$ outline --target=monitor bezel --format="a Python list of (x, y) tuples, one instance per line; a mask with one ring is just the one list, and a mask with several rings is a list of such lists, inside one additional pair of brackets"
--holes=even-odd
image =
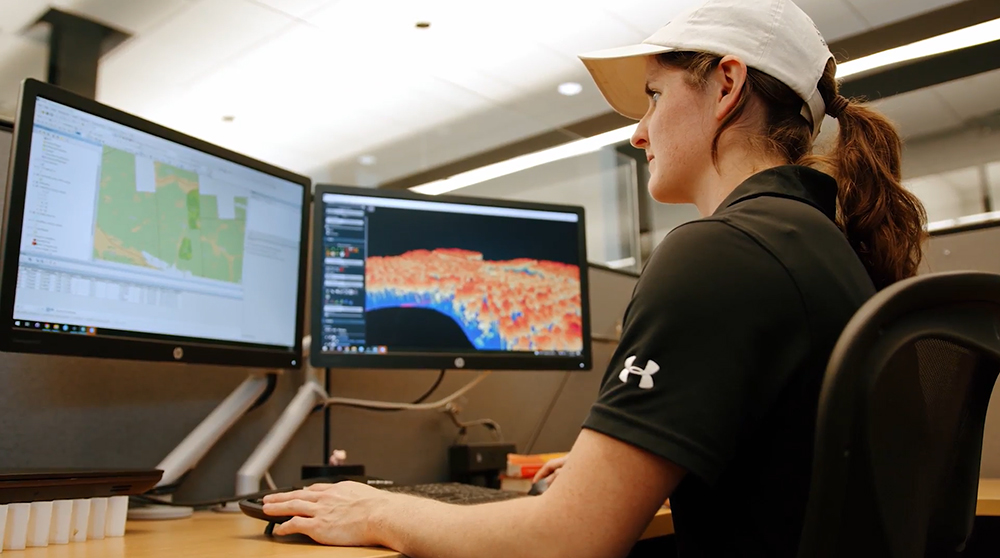
[[(16, 114), (1, 231), (3, 236), (0, 246), (0, 351), (9, 352), (109, 358), (145, 361), (159, 361), (236, 366), (240, 367), (297, 369), (304, 363), (302, 346), (307, 269), (311, 182), (308, 178), (193, 137), (40, 81), (28, 78), (22, 82)], [(37, 98), (44, 98), (146, 133), (151, 134), (297, 184), (302, 187), (302, 206), (294, 347), (288, 348), (228, 341), (158, 335), (137, 332), (135, 337), (89, 336), (38, 332), (14, 327), (13, 315), (31, 140)]]
[(314, 189), (313, 238), (311, 281), (310, 331), (314, 339), (319, 339), (322, 329), (322, 313), (317, 310), (323, 299), (323, 223), (323, 194), (331, 193), (408, 200), (453, 203), (493, 207), (573, 213), (578, 216), (578, 258), (580, 273), (583, 349), (581, 356), (536, 355), (527, 353), (492, 353), (484, 355), (478, 353), (448, 354), (332, 354), (323, 352), (320, 343), (312, 342), (310, 349), (310, 363), (316, 368), (429, 369), (514, 370), (589, 371), (592, 367), (592, 356), (588, 266), (586, 250), (586, 233), (584, 209), (579, 206), (563, 205), (452, 195), (425, 195), (406, 190), (392, 190), (325, 184), (317, 184)]

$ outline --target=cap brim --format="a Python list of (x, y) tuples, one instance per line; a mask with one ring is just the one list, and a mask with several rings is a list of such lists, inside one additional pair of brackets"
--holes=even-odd
[(672, 51), (674, 48), (647, 44), (638, 44), (610, 49), (580, 55), (579, 57), (587, 68), (602, 94), (614, 110), (624, 116), (637, 120), (641, 119), (648, 109), (648, 100), (645, 93), (646, 71), (646, 57)]

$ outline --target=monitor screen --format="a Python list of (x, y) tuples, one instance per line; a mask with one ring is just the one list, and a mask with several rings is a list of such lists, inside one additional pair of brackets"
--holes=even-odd
[(312, 361), (316, 367), (352, 366), (381, 368), (590, 369), (590, 337), (586, 275), (581, 273), (585, 255), (583, 208), (448, 196), (430, 197), (404, 192), (317, 185), (314, 198), (315, 228), (313, 260)]
[(141, 120), (38, 82), (27, 82), (17, 127), (13, 170), (5, 222), (3, 313), (15, 339), (5, 349), (92, 354), (100, 347), (99, 355), (270, 366), (298, 367), (301, 356), (301, 326), (308, 180)]

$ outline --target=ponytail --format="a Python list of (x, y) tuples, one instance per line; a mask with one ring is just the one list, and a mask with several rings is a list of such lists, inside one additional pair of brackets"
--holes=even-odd
[(827, 104), (827, 112), (839, 121), (839, 137), (833, 152), (827, 157), (807, 157), (817, 160), (833, 174), (838, 184), (838, 206), (837, 223), (866, 268), (875, 286), (879, 290), (899, 280), (916, 275), (925, 238), (926, 213), (918, 198), (902, 186), (901, 179), (901, 140), (893, 125), (885, 117), (871, 109), (839, 95), (834, 77), (835, 65), (831, 60), (818, 87)]

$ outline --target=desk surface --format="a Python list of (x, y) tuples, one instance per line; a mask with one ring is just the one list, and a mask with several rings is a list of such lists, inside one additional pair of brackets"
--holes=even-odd
[[(309, 557), (340, 558), (400, 558), (399, 554), (390, 550), (374, 548), (333, 548), (320, 546), (303, 537), (291, 537), (275, 540), (263, 535), (264, 522), (239, 514), (206, 512), (197, 512), (192, 518), (166, 521), (130, 521), (127, 526), (127, 535), (121, 538), (112, 538), (3, 553), (19, 558), (169, 558), (179, 557), (202, 558), (225, 556), (238, 556), (242, 558), (272, 557), (289, 558)], [(981, 479), (977, 514), (984, 516), (1000, 516), (1000, 479)], [(660, 509), (643, 535), (643, 539), (666, 535), (673, 533), (673, 521), (669, 510)]]
[[(241, 514), (209, 512), (197, 512), (189, 519), (154, 521), (128, 521), (126, 537), (103, 539), (65, 545), (54, 545), (44, 548), (30, 548), (23, 551), (5, 551), (2, 556), (26, 558), (173, 558), (181, 556), (188, 558), (203, 558), (223, 556), (237, 556), (241, 558), (275, 557), (286, 558), (314, 557), (333, 558), (400, 558), (400, 554), (383, 548), (334, 548), (321, 546), (304, 537), (296, 536), (273, 539), (263, 535), (264, 523)], [(643, 538), (648, 538), (673, 533), (669, 509), (659, 511)]]

